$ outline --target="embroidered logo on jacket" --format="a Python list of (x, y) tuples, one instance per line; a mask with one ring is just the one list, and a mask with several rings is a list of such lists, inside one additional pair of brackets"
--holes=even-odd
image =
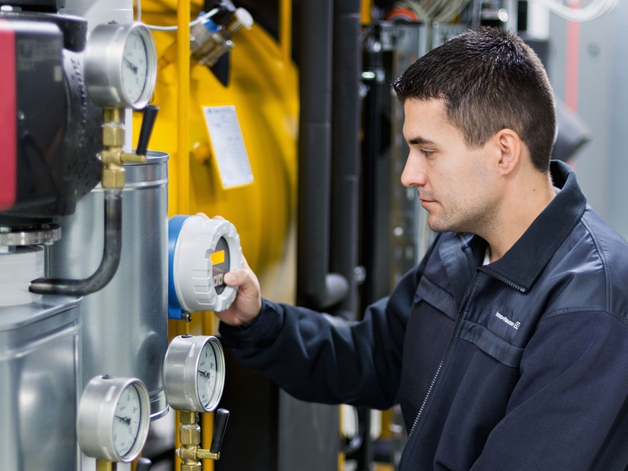
[(497, 310), (495, 316), (516, 330), (518, 330), (520, 326), (520, 322), (514, 322), (505, 316), (503, 315), (498, 311)]

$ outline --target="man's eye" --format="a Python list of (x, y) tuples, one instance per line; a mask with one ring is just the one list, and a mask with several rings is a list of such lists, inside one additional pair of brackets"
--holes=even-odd
[(421, 148), (420, 152), (427, 157), (429, 157), (435, 152), (431, 151), (430, 151), (422, 149)]

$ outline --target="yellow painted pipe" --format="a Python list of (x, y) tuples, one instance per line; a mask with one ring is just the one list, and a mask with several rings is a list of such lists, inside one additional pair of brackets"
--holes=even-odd
[(280, 5), (280, 12), (279, 16), (280, 28), (280, 32), (279, 36), (281, 52), (284, 63), (289, 63), (291, 59), (292, 39), (292, 0), (281, 0)]
[[(213, 436), (214, 417), (214, 413), (201, 413), (202, 441), (201, 445), (203, 449), (210, 450)], [(203, 335), (214, 335), (214, 312), (206, 312), (204, 313), (197, 313), (196, 315), (201, 318), (203, 325)], [(202, 460), (204, 471), (210, 471), (214, 469), (214, 461), (210, 459)]]
[(189, 214), (190, 186), (189, 141), (189, 107), (190, 85), (190, 54), (189, 45), (190, 29), (189, 24), (191, 16), (189, 0), (179, 0), (177, 8), (177, 21), (178, 25), (177, 38), (177, 61), (178, 83), (178, 140), (177, 169), (178, 201), (176, 202), (177, 214)]
[(371, 12), (373, 5), (373, 0), (362, 0), (361, 5), (361, 23), (364, 24), (368, 25), (368, 24), (372, 23), (372, 17)]
[[(177, 22), (178, 26), (177, 35), (177, 72), (178, 84), (177, 107), (178, 111), (177, 122), (177, 131), (178, 135), (176, 163), (177, 172), (176, 176), (177, 192), (176, 190), (177, 201), (170, 201), (170, 208), (176, 208), (174, 214), (189, 214), (189, 182), (190, 178), (189, 165), (189, 106), (190, 72), (189, 38), (190, 32), (189, 24), (191, 15), (189, 0), (179, 0), (177, 6)], [(179, 457), (175, 455), (175, 469), (180, 469), (181, 461)], [(183, 322), (183, 329), (186, 335), (189, 331), (189, 323)], [(176, 449), (181, 446), (179, 434), (176, 434)], [(179, 414), (177, 410), (177, 429), (180, 422)], [(180, 323), (177, 330), (181, 330)]]

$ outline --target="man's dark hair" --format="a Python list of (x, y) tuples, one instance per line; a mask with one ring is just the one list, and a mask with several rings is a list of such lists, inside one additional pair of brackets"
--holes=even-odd
[(543, 65), (535, 53), (520, 38), (496, 28), (481, 28), (460, 35), (427, 53), (408, 68), (393, 84), (399, 100), (403, 103), (408, 99), (445, 99), (448, 121), (461, 130), (467, 146), (476, 148), (483, 145), (496, 133), (505, 128), (514, 130), (528, 147), (534, 167), (543, 172), (548, 171), (556, 125), (555, 108), (552, 89)]

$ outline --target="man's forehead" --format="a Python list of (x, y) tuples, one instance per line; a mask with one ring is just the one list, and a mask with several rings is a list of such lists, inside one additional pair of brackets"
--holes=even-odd
[(418, 100), (420, 99), (409, 99), (404, 102), (404, 115), (403, 133), (405, 138), (411, 143), (425, 144), (429, 143), (433, 143), (426, 134), (428, 128), (435, 126), (443, 126), (448, 124), (445, 113), (445, 104), (444, 100), (440, 99)]

